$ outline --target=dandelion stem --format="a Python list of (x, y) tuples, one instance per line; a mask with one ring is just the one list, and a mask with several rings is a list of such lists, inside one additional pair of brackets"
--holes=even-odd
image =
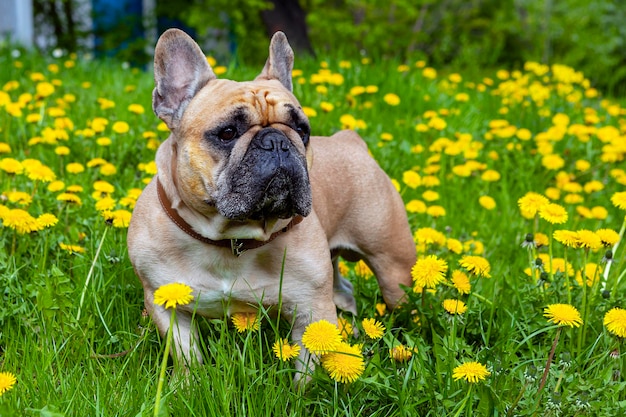
[[(615, 256), (617, 250), (626, 230), (626, 216), (622, 225), (619, 234), (619, 238), (618, 240), (612, 248), (611, 250), (614, 256)], [(604, 290), (606, 286), (606, 284), (608, 280), (609, 274), (611, 267), (612, 262), (608, 262), (607, 265), (606, 269), (604, 270), (603, 283), (602, 290)], [(618, 281), (619, 283), (619, 278)]]
[(106, 227), (102, 236), (95, 254), (82, 291), (79, 303), (78, 311), (76, 319), (77, 321), (80, 319), (81, 315), (82, 308), (87, 289), (94, 271), (95, 267), (97, 261), (109, 228)]
[(581, 309), (583, 322), (579, 330), (578, 337), (578, 341), (577, 352), (579, 355), (582, 351), (582, 346), (583, 346), (585, 337), (584, 337), (587, 321), (587, 311), (588, 313), (587, 302), (588, 294), (587, 287), (587, 283), (586, 268), (588, 256), (589, 248), (584, 249), (583, 264), (581, 271), (581, 277), (583, 290), (582, 299), (582, 304)]
[(173, 328), (176, 322), (176, 310), (174, 307), (172, 311), (170, 323), (167, 334), (166, 339), (166, 344), (160, 370), (159, 377), (155, 399), (155, 405), (153, 414), (155, 417), (159, 415), (163, 385), (164, 385), (167, 363), (171, 346)]
[(562, 327), (558, 327), (546, 364), (538, 390), (537, 397), (537, 401), (535, 406), (535, 410), (532, 417), (536, 416), (538, 408), (540, 404), (543, 391), (546, 383), (550, 368), (556, 349), (559, 339)]

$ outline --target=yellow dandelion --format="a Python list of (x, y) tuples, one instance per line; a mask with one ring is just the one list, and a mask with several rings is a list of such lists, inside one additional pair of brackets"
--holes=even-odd
[(534, 241), (537, 247), (540, 247), (549, 246), (549, 240), (548, 236), (542, 233), (536, 233), (534, 236)]
[(578, 244), (578, 237), (576, 232), (568, 230), (556, 230), (553, 234), (553, 238), (560, 243), (568, 247), (576, 248)]
[(522, 197), (518, 200), (518, 205), (520, 209), (522, 216), (528, 219), (533, 219), (538, 212), (540, 208), (549, 203), (549, 200), (544, 196), (540, 194), (533, 192), (528, 192)]
[(315, 354), (325, 354), (335, 349), (341, 342), (341, 336), (338, 327), (326, 320), (319, 320), (308, 325), (306, 328), (302, 338), (302, 344), (311, 352)]
[(321, 357), (321, 362), (322, 366), (329, 374), (332, 379), (341, 383), (352, 383), (364, 372), (365, 365), (360, 346), (358, 345), (350, 345), (341, 341), (333, 351), (325, 354)]
[(446, 211), (445, 208), (439, 205), (434, 205), (427, 208), (426, 213), (432, 217), (439, 218), (437, 217), (442, 217), (446, 215)]
[(451, 280), (453, 285), (457, 290), (460, 294), (469, 294), (471, 290), (471, 286), (470, 281), (467, 275), (462, 271), (458, 270), (454, 270), (452, 273)]
[(611, 229), (600, 229), (595, 232), (600, 239), (604, 247), (610, 247), (614, 245), (618, 242), (620, 238), (618, 233)]
[(611, 198), (611, 203), (612, 201), (613, 205), (622, 210), (626, 210), (626, 191), (622, 192), (617, 192), (613, 194)]
[(414, 189), (420, 186), (421, 184), (421, 179), (420, 175), (416, 172), (412, 170), (408, 170), (403, 173), (402, 182), (408, 186), (410, 188)]
[(232, 322), (235, 327), (237, 331), (241, 333), (247, 331), (255, 331), (259, 329), (260, 325), (258, 315), (257, 313), (234, 313), (231, 317)]
[(393, 93), (387, 93), (383, 98), (383, 99), (387, 104), (391, 106), (395, 106), (399, 105), (401, 100), (399, 96)]
[(74, 245), (62, 243), (59, 243), (60, 248), (65, 251), (69, 252), (71, 254), (85, 253), (86, 252), (85, 248), (82, 247), (78, 245)]
[(603, 323), (609, 332), (621, 338), (626, 338), (626, 310), (618, 307), (615, 307), (610, 310), (604, 315)]
[(14, 386), (16, 382), (16, 378), (15, 375), (9, 372), (0, 372), (0, 396), (1, 396), (6, 392), (10, 390)]
[(50, 168), (46, 166), (41, 163), (36, 163), (27, 167), (25, 166), (27, 173), (28, 178), (34, 181), (50, 182), (56, 179), (56, 175)]
[(543, 206), (539, 209), (539, 216), (543, 219), (547, 221), (552, 224), (561, 224), (567, 222), (568, 217), (567, 211), (561, 205), (554, 203), (550, 203)]
[(120, 228), (127, 228), (129, 225), (131, 219), (132, 213), (129, 211), (121, 209), (122, 210), (116, 210), (112, 212), (112, 223), (113, 227)]
[(369, 267), (363, 260), (359, 260), (355, 265), (354, 270), (356, 275), (365, 279), (366, 280), (370, 278), (374, 275), (370, 268)]
[(458, 366), (453, 369), (453, 379), (456, 381), (464, 378), (467, 382), (476, 383), (486, 379), (487, 377), (491, 375), (486, 366), (478, 362), (466, 362)]
[(496, 203), (494, 199), (492, 197), (488, 196), (482, 196), (480, 197), (479, 198), (479, 204), (484, 208), (487, 210), (492, 210), (496, 207)]
[(290, 344), (287, 339), (282, 339), (275, 342), (272, 348), (274, 353), (277, 358), (283, 361), (287, 361), (299, 355), (301, 348), (298, 344)]
[(438, 259), (436, 255), (431, 255), (417, 260), (411, 271), (412, 278), (415, 282), (416, 287), (423, 288), (423, 287), (434, 288), (441, 282), (444, 281), (448, 267), (446, 261), (441, 259)]
[(375, 307), (376, 311), (376, 313), (380, 316), (384, 316), (386, 312), (387, 307), (385, 303), (376, 303)]
[(445, 299), (442, 303), (443, 308), (450, 314), (454, 315), (455, 314), (464, 314), (467, 310), (467, 306), (462, 300), (452, 299)]
[(130, 127), (128, 123), (123, 121), (117, 121), (112, 125), (112, 129), (115, 133), (122, 134), (127, 133), (130, 129)]
[(411, 349), (402, 344), (393, 347), (390, 351), (390, 358), (398, 362), (405, 362), (409, 360), (412, 356), (415, 349)]
[(129, 111), (136, 114), (143, 114), (145, 111), (143, 106), (139, 104), (133, 104), (135, 103), (128, 105), (128, 111)]
[(579, 312), (575, 307), (569, 304), (551, 304), (544, 309), (544, 316), (551, 322), (560, 326), (579, 327), (583, 322)]
[(10, 228), (14, 230), (20, 234), (25, 234), (37, 231), (41, 229), (40, 225), (34, 217), (30, 215), (27, 211), (20, 209), (11, 209), (2, 215), (3, 225)]
[(55, 198), (59, 201), (61, 201), (78, 205), (82, 205), (82, 201), (80, 197), (74, 194), (70, 193), (61, 193)]
[(446, 238), (444, 234), (432, 228), (425, 227), (417, 229), (413, 236), (415, 241), (422, 244), (433, 244), (443, 246), (446, 242)]
[(49, 213), (46, 213), (41, 215), (36, 219), (38, 223), (40, 229), (45, 229), (43, 228), (55, 226), (58, 222), (58, 218), (54, 215)]
[(464, 255), (459, 262), (460, 266), (464, 268), (469, 272), (474, 275), (489, 278), (491, 277), (490, 272), (490, 264), (488, 260), (480, 256), (470, 255)]
[(594, 232), (586, 229), (581, 229), (576, 232), (577, 236), (577, 243), (578, 247), (592, 250), (596, 250), (602, 247), (602, 241), (600, 237)]
[(194, 299), (192, 288), (185, 284), (181, 283), (169, 283), (171, 284), (166, 284), (158, 288), (154, 293), (154, 304), (164, 306), (166, 309), (171, 307), (176, 308), (177, 305), (185, 305), (190, 303)]
[(362, 325), (365, 332), (368, 337), (372, 339), (377, 339), (381, 338), (384, 334), (385, 330), (386, 330), (384, 325), (376, 320), (372, 318), (367, 318), (362, 321)]
[(85, 168), (84, 167), (81, 163), (79, 163), (73, 162), (75, 163), (70, 163), (66, 166), (66, 170), (67, 172), (72, 174), (76, 174), (84, 172)]
[(0, 169), (9, 174), (16, 175), (22, 173), (24, 169), (23, 165), (17, 160), (13, 158), (3, 158), (0, 162)]

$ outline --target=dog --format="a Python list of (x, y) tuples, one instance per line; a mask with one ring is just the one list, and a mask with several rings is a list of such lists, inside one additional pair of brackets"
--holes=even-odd
[[(153, 111), (168, 126), (171, 135), (160, 146), (156, 155), (158, 172), (140, 195), (133, 212), (128, 231), (128, 255), (144, 290), (145, 307), (163, 336), (171, 325), (169, 312), (154, 303), (154, 291), (164, 284), (182, 282), (193, 289), (194, 302), (178, 307), (174, 332), (174, 357), (202, 362), (193, 314), (219, 319), (236, 312), (255, 313), (262, 304), (292, 321), (291, 339), (299, 343), (308, 324), (323, 319), (337, 324), (337, 308), (357, 314), (352, 284), (338, 272), (338, 257), (353, 261), (363, 259), (375, 274), (386, 304), (395, 309), (407, 296), (403, 286), (411, 286), (411, 269), (416, 260), (416, 251), (403, 202), (391, 181), (370, 155), (366, 144), (354, 131), (341, 131), (328, 138), (311, 136), (309, 122), (292, 91), (293, 52), (284, 33), (278, 32), (272, 37), (267, 61), (261, 73), (253, 81), (241, 82), (217, 78), (199, 46), (181, 30), (169, 29), (160, 36), (155, 49)], [(296, 365), (297, 375), (310, 370), (310, 355), (303, 347)]]

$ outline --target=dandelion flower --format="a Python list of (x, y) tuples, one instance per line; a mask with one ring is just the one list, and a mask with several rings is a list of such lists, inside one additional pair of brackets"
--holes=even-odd
[(112, 125), (112, 129), (115, 133), (122, 134), (127, 133), (130, 129), (129, 124), (123, 121), (117, 121)]
[(471, 290), (471, 285), (468, 276), (462, 271), (458, 270), (454, 270), (452, 273), (451, 280), (453, 285), (457, 290), (460, 294), (469, 294)]
[(518, 201), (518, 205), (520, 209), (522, 216), (528, 219), (533, 219), (538, 212), (540, 208), (547, 204), (549, 204), (549, 200), (544, 196), (540, 194), (533, 192), (528, 192), (522, 197)]
[(390, 358), (398, 362), (405, 362), (409, 360), (412, 356), (414, 350), (411, 349), (402, 344), (393, 347), (390, 351)]
[(25, 234), (40, 230), (41, 229), (40, 225), (34, 217), (30, 215), (27, 211), (20, 209), (12, 209), (4, 213), (2, 217), (3, 225), (17, 231), (20, 234)]
[(315, 354), (325, 354), (335, 349), (341, 342), (341, 336), (337, 326), (325, 320), (319, 320), (308, 325), (302, 337), (302, 344), (310, 351)]
[(58, 218), (54, 215), (49, 213), (45, 213), (41, 215), (36, 219), (41, 229), (48, 227), (52, 227), (58, 223)]
[(467, 382), (474, 383), (484, 380), (491, 374), (486, 367), (486, 366), (478, 362), (466, 362), (458, 366), (453, 369), (453, 375), (454, 380), (465, 379)]
[(366, 280), (370, 278), (374, 275), (370, 268), (369, 267), (363, 260), (359, 260), (355, 265), (354, 270), (355, 274), (360, 277), (364, 278)]
[(606, 327), (608, 331), (621, 338), (626, 338), (626, 310), (618, 307), (614, 307), (605, 314), (603, 321), (604, 326)]
[(613, 205), (622, 210), (626, 210), (626, 191), (622, 192), (617, 192), (613, 194), (611, 198), (611, 203), (612, 201)]
[(247, 331), (254, 331), (258, 330), (260, 325), (257, 313), (234, 313), (231, 318), (232, 321), (237, 331), (241, 333)]
[(413, 267), (411, 273), (413, 279), (417, 287), (426, 287), (433, 288), (445, 279), (445, 274), (448, 268), (447, 263), (443, 259), (438, 259), (436, 255), (431, 255), (418, 260)]
[(587, 249), (596, 250), (602, 247), (602, 241), (600, 237), (594, 232), (586, 229), (582, 229), (577, 231), (577, 243), (578, 247)]
[(299, 355), (301, 348), (298, 344), (290, 344), (287, 339), (282, 339), (275, 342), (272, 349), (274, 353), (277, 358), (283, 361), (287, 361)]
[(383, 99), (387, 104), (391, 106), (395, 106), (399, 105), (401, 100), (399, 96), (393, 93), (387, 93), (383, 98)]
[(322, 366), (329, 374), (331, 378), (338, 382), (345, 383), (352, 383), (363, 373), (365, 366), (360, 346), (358, 345), (350, 345), (341, 341), (332, 352), (325, 354), (321, 357), (321, 362)]
[(169, 283), (171, 284), (166, 284), (158, 288), (154, 293), (154, 303), (157, 305), (162, 305), (166, 308), (176, 307), (178, 305), (185, 305), (190, 303), (193, 299), (192, 288), (185, 284), (181, 283)]
[(548, 321), (561, 326), (579, 327), (583, 322), (579, 312), (575, 307), (569, 304), (551, 304), (544, 309), (544, 315), (548, 320)]
[(12, 373), (8, 372), (0, 372), (0, 396), (1, 396), (6, 392), (10, 390), (14, 386), (16, 382), (16, 378), (15, 377)]
[(576, 232), (567, 230), (556, 230), (553, 234), (553, 238), (560, 243), (568, 247), (576, 248), (578, 244), (578, 237)]
[(403, 176), (402, 181), (409, 187), (413, 189), (418, 188), (421, 184), (421, 176), (416, 172), (412, 170), (408, 170), (403, 173)]
[(376, 303), (375, 308), (378, 315), (381, 316), (385, 315), (387, 307), (385, 303)]
[(443, 308), (450, 314), (454, 315), (455, 314), (462, 314), (467, 311), (467, 307), (465, 303), (461, 300), (453, 299), (445, 299), (442, 303)]
[(561, 224), (566, 222), (568, 218), (567, 211), (561, 205), (554, 203), (550, 203), (541, 207), (538, 212), (540, 217), (545, 220), (552, 224)]
[(112, 212), (112, 221), (113, 227), (118, 228), (126, 228), (129, 226), (132, 213), (129, 211), (121, 209), (122, 210), (116, 210)]
[(477, 276), (482, 276), (487, 278), (491, 278), (490, 271), (490, 264), (488, 260), (480, 256), (464, 255), (459, 262), (460, 266), (464, 268), (469, 272)]
[(63, 243), (59, 243), (60, 248), (70, 253), (71, 254), (85, 253), (86, 252), (85, 248), (82, 247), (78, 245), (72, 245)]
[(600, 229), (596, 231), (596, 235), (601, 239), (602, 245), (606, 247), (610, 247), (616, 244), (619, 240), (619, 234), (611, 229)]
[(24, 168), (21, 162), (13, 158), (3, 158), (0, 162), (0, 169), (4, 171), (9, 174), (15, 175), (23, 172)]
[(444, 245), (446, 241), (446, 238), (444, 234), (434, 229), (426, 227), (418, 229), (414, 234), (414, 240), (419, 243), (425, 244), (429, 244)]
[(496, 207), (496, 203), (494, 199), (492, 197), (488, 196), (481, 196), (478, 201), (481, 206), (487, 210), (492, 210)]
[(73, 162), (74, 163), (69, 163), (66, 167), (67, 172), (72, 174), (76, 174), (84, 172), (85, 168), (84, 167), (81, 163)]
[(372, 318), (367, 318), (362, 321), (362, 325), (365, 332), (368, 337), (372, 339), (378, 339), (382, 337), (385, 331), (385, 327), (383, 324)]

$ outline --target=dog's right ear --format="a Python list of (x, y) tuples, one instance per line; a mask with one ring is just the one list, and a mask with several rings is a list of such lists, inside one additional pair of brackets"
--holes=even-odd
[(153, 91), (153, 110), (158, 117), (166, 123), (170, 130), (176, 129), (184, 111), (190, 101), (203, 86), (216, 77), (201, 49), (194, 40), (181, 30), (175, 29), (168, 29), (159, 39), (155, 48), (154, 69), (155, 87)]

